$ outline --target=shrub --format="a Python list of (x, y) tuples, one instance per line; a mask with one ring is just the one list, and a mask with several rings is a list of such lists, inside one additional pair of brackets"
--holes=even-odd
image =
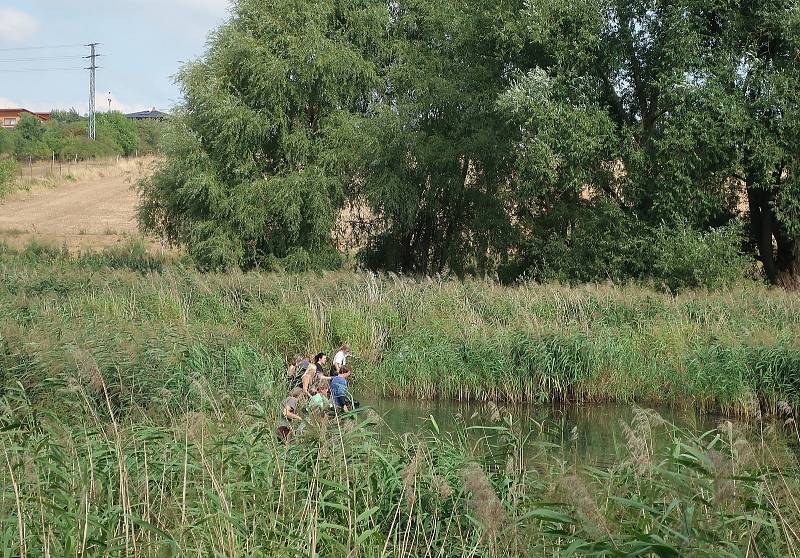
[(17, 169), (17, 165), (15, 161), (11, 159), (4, 160), (0, 160), (0, 198), (11, 191), (14, 182), (16, 178)]
[(157, 256), (150, 254), (142, 241), (138, 240), (132, 240), (120, 245), (108, 247), (99, 252), (95, 252), (83, 255), (79, 259), (80, 265), (99, 270), (103, 268), (118, 269), (127, 269), (144, 273), (152, 271), (161, 272), (163, 268), (163, 260)]
[(696, 288), (721, 289), (729, 286), (746, 276), (752, 273), (752, 265), (741, 251), (743, 237), (740, 225), (736, 223), (723, 227), (706, 231), (699, 231), (679, 222), (674, 226), (663, 225), (655, 230), (652, 246), (652, 277), (661, 287), (673, 292)]
[(64, 159), (72, 159), (76, 158), (80, 160), (118, 155), (122, 154), (121, 150), (109, 136), (98, 135), (98, 138), (94, 141), (84, 136), (74, 137), (70, 137), (65, 140), (60, 152), (60, 156)]
[(69, 255), (65, 246), (60, 246), (53, 243), (48, 243), (32, 240), (21, 253), (22, 258), (33, 264), (44, 263), (50, 263), (65, 258)]
[(133, 154), (139, 145), (139, 140), (136, 128), (136, 124), (118, 111), (105, 113), (98, 116), (97, 124), (98, 130), (108, 134), (112, 138), (123, 154), (127, 156)]
[(10, 154), (13, 152), (14, 140), (14, 135), (13, 130), (8, 129), (0, 128), (0, 155), (5, 154)]

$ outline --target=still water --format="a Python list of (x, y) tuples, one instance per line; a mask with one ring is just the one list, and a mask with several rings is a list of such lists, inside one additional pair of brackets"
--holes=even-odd
[[(511, 416), (513, 422), (521, 427), (522, 431), (535, 430), (538, 439), (558, 444), (565, 450), (580, 456), (581, 460), (601, 464), (613, 462), (625, 444), (622, 423), (629, 424), (633, 417), (633, 408), (629, 405), (605, 404), (552, 406), (532, 405), (507, 405), (498, 407), (502, 416)], [(441, 400), (429, 401), (394, 399), (377, 396), (365, 396), (360, 398), (362, 406), (369, 406), (384, 418), (384, 430), (393, 433), (422, 433), (431, 428), (431, 418), (435, 421), (441, 432), (454, 432), (468, 426), (497, 426), (497, 414), (491, 405)], [(655, 408), (666, 421), (684, 430), (694, 433), (702, 433), (717, 427), (724, 418), (718, 415), (703, 414), (695, 411), (670, 408)], [(666, 442), (666, 433), (654, 431), (654, 435)]]

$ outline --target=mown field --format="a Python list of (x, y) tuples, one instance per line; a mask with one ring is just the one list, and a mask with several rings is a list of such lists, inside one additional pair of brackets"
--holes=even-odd
[[(19, 252), (5, 246), (0, 257), (0, 288), (2, 396), (0, 400), (0, 550), (3, 556), (220, 556), (463, 557), (538, 556), (797, 556), (800, 515), (800, 471), (791, 448), (800, 442), (793, 416), (796, 399), (798, 304), (794, 296), (750, 283), (724, 293), (693, 293), (674, 298), (634, 287), (499, 286), (487, 281), (422, 280), (341, 272), (322, 275), (258, 274), (200, 274), (178, 260), (165, 261), (134, 245), (74, 256), (53, 247), (32, 245)], [(445, 397), (535, 402), (618, 400), (700, 406), (748, 416), (743, 424), (724, 422), (702, 435), (677, 429), (652, 412), (636, 409), (632, 423), (621, 426), (623, 442), (605, 466), (581, 462), (576, 451), (547, 443), (549, 425), (523, 430), (511, 411), (494, 409), (491, 426), (441, 434), (433, 421), (413, 435), (381, 435), (380, 418), (368, 410), (355, 418), (312, 423), (288, 445), (277, 441), (274, 431), (287, 354), (332, 347), (343, 341), (354, 347), (355, 388), (408, 397)], [(774, 410), (781, 420), (762, 418)]]

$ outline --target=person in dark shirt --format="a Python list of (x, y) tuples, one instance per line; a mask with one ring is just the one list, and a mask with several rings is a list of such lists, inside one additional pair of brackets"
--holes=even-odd
[(322, 372), (327, 362), (327, 353), (321, 352), (315, 355), (313, 359), (313, 363), (317, 366), (318, 370)]

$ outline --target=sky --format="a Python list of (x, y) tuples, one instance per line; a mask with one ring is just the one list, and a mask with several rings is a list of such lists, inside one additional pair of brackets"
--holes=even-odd
[(81, 114), (87, 113), (89, 81), (88, 62), (81, 57), (89, 54), (88, 43), (99, 42), (96, 81), (96, 104), (98, 112), (108, 110), (110, 97), (112, 110), (131, 112), (152, 108), (168, 111), (180, 101), (180, 91), (173, 78), (182, 63), (200, 57), (204, 51), (208, 35), (227, 18), (229, 0), (0, 0), (0, 108), (25, 108), (35, 111), (75, 108)]

